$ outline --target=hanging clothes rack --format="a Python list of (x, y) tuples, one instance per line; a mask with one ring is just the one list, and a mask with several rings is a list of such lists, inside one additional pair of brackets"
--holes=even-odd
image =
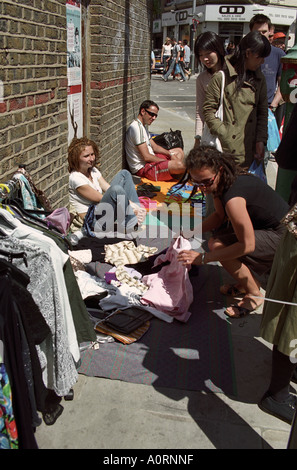
[(17, 193), (20, 188), (20, 184), (18, 180), (13, 178), (4, 183), (0, 183), (0, 202), (9, 198), (13, 198)]

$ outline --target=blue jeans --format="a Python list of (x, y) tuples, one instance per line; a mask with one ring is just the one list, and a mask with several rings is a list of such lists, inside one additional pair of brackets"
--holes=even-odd
[[(164, 75), (164, 79), (167, 80), (170, 75), (175, 68), (176, 64), (176, 60), (174, 59), (172, 59), (168, 70), (166, 74)], [(185, 75), (181, 67), (180, 68), (180, 73), (182, 77), (183, 80), (187, 80), (186, 79)]]
[[(137, 223), (137, 219), (132, 208), (129, 203), (129, 200), (139, 205), (139, 201), (131, 173), (126, 170), (121, 170), (112, 180), (108, 189), (104, 194), (98, 206), (98, 210), (103, 203), (113, 206), (114, 220), (118, 222), (119, 229), (128, 231), (133, 230)], [(100, 218), (97, 217), (97, 228), (100, 223)], [(105, 224), (102, 224), (102, 230), (105, 230)]]

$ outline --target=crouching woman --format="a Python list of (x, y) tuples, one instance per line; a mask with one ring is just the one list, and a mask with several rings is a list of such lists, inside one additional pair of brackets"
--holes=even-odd
[(221, 293), (228, 295), (243, 294), (243, 298), (235, 305), (230, 305), (225, 312), (228, 316), (237, 318), (248, 314), (258, 308), (263, 302), (260, 290), (261, 285), (259, 279), (270, 272), (275, 252), (284, 230), (281, 220), (288, 211), (288, 205), (273, 189), (256, 176), (247, 173), (234, 163), (233, 158), (229, 155), (221, 153), (214, 148), (202, 146), (192, 149), (186, 159), (187, 179), (191, 181), (196, 188), (200, 188), (204, 194), (211, 194), (214, 199), (215, 212), (205, 219), (202, 224), (202, 232), (213, 232), (208, 244), (210, 251), (202, 254), (192, 250), (181, 252), (178, 259), (183, 263), (199, 265), (218, 260), (235, 281), (234, 284), (221, 286)]

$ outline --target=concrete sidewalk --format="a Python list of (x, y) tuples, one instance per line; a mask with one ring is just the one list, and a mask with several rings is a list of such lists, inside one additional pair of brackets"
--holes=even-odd
[[(64, 411), (53, 427), (43, 424), (37, 428), (36, 437), (40, 449), (102, 449), (101, 455), (109, 456), (113, 449), (165, 449), (186, 449), (188, 454), (198, 449), (286, 449), (291, 426), (263, 412), (256, 406), (269, 384), (271, 360), (271, 346), (263, 341), (259, 336), (261, 313), (257, 312), (240, 320), (225, 320), (231, 323), (231, 338), (233, 343), (237, 393), (236, 397), (227, 396), (222, 393), (184, 391), (175, 389), (157, 389), (152, 386), (134, 384), (99, 378), (91, 378), (81, 375), (74, 389), (74, 401), (62, 401)], [(160, 108), (159, 117), (150, 130), (159, 133), (172, 129), (181, 129), (184, 140), (186, 154), (193, 146), (194, 121), (175, 112)], [(269, 163), (268, 172), (270, 184), (274, 185), (277, 164)]]

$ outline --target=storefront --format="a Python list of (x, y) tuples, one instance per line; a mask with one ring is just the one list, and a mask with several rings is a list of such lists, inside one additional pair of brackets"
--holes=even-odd
[[(207, 31), (212, 31), (222, 36), (227, 44), (230, 40), (238, 43), (242, 36), (249, 32), (249, 20), (256, 14), (260, 13), (269, 17), (276, 30), (286, 33), (296, 18), (296, 14), (297, 8), (287, 8), (275, 6), (266, 6), (254, 4), (242, 5), (225, 5), (214, 4), (210, 5), (197, 6), (194, 16), (192, 8), (182, 10), (166, 12), (162, 14), (162, 23), (163, 39), (168, 36), (170, 37), (174, 36), (177, 40), (187, 39), (192, 46), (195, 38), (198, 34)], [(294, 39), (291, 35), (291, 40), (294, 44)]]

